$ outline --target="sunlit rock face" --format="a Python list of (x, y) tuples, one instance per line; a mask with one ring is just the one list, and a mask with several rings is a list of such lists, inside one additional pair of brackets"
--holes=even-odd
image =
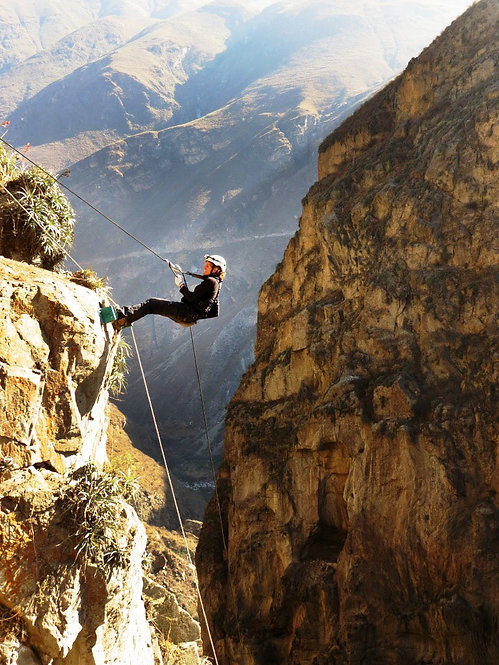
[(9, 456), (20, 466), (45, 462), (58, 471), (73, 468), (91, 460), (99, 465), (106, 460), (105, 442), (107, 423), (105, 408), (108, 398), (106, 379), (112, 367), (113, 354), (112, 329), (103, 327), (99, 318), (99, 296), (94, 291), (71, 282), (68, 278), (27, 264), (0, 258), (1, 293), (0, 298), (1, 335), (0, 340), (0, 439), (3, 454)]
[[(154, 665), (153, 641), (142, 598), (142, 561), (146, 544), (145, 530), (132, 507), (121, 497), (98, 496), (83, 488), (78, 496), (81, 516), (65, 498), (76, 487), (73, 472), (85, 473), (96, 481), (106, 457), (108, 383), (117, 342), (111, 327), (100, 325), (98, 293), (72, 282), (69, 278), (27, 264), (0, 258), (0, 600), (0, 665), (103, 665), (109, 663)], [(85, 515), (84, 508), (100, 500), (103, 523), (89, 520), (87, 532), (80, 531)], [(94, 554), (101, 556), (106, 546), (107, 569), (93, 562)], [(113, 520), (103, 518), (108, 505), (114, 509)], [(108, 534), (113, 536), (113, 549), (109, 549)], [(92, 554), (83, 559), (79, 554), (84, 550)]]
[[(498, 2), (481, 0), (456, 21), (394, 81), (344, 123), (320, 147), (319, 180), (304, 199), (300, 226), (276, 271), (260, 291), (256, 361), (246, 373), (228, 411), (224, 458), (218, 481), (221, 521), (215, 497), (208, 508), (196, 556), (219, 661), (225, 665), (327, 665), (446, 663), (457, 665), (491, 665), (499, 659), (496, 637), (498, 601), (497, 576), (497, 452), (493, 429), (497, 418), (494, 388), (495, 290), (496, 271), (498, 126), (497, 63)], [(227, 552), (220, 536), (223, 522)]]
[(56, 472), (32, 467), (3, 472), (0, 477), (0, 543), (2, 551), (0, 568), (0, 664), (15, 663), (33, 665), (101, 665), (111, 662), (133, 665), (140, 663), (154, 665), (153, 641), (142, 598), (142, 562), (146, 541), (145, 529), (132, 508), (122, 499), (117, 508), (116, 530), (118, 546), (123, 553), (122, 563), (108, 570), (90, 563), (83, 565), (74, 546), (79, 542), (75, 535), (77, 529), (64, 501), (68, 481)]

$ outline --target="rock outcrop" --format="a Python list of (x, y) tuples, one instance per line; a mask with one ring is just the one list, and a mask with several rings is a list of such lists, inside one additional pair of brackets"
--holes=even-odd
[(27, 663), (49, 665), (102, 665), (109, 662), (131, 665), (139, 663), (150, 665), (154, 662), (151, 631), (147, 622), (142, 595), (142, 562), (146, 541), (145, 530), (132, 508), (123, 500), (119, 500), (114, 511), (116, 521), (112, 527), (117, 536), (115, 546), (120, 558), (108, 571), (95, 563), (82, 564), (78, 556), (79, 534), (71, 512), (65, 501), (68, 481), (56, 472), (31, 467), (21, 470), (3, 472), (1, 479), (0, 541), (2, 550), (0, 569), (0, 605), (3, 611), (0, 626), (0, 664)]
[[(117, 342), (99, 322), (99, 295), (61, 275), (22, 263), (0, 258), (1, 283), (0, 398), (0, 664), (97, 665), (106, 662), (152, 665), (154, 661), (151, 631), (147, 622), (142, 597), (142, 563), (146, 542), (145, 529), (134, 511), (119, 494), (101, 492), (98, 470), (106, 460), (106, 443), (108, 384)], [(102, 520), (83, 524), (96, 504)]]
[(414, 664), (491, 665), (498, 662), (498, 465), (494, 427), (497, 420), (494, 370), (497, 257), (493, 251), (497, 230), (499, 133), (498, 56), (498, 0), (481, 0), (460, 17), (393, 82), (361, 108), (324, 142), (320, 149), (319, 180), (305, 197), (299, 230), (288, 246), (281, 264), (260, 292), (256, 361), (246, 373), (228, 411), (223, 464), (219, 472), (218, 491), (227, 545), (225, 553), (216, 499), (208, 507), (197, 553), (198, 573), (221, 665), (307, 665)]
[[(131, 502), (137, 514), (145, 525), (147, 538), (143, 595), (147, 620), (154, 630), (154, 641), (165, 665), (198, 665), (201, 643), (200, 627), (197, 619), (197, 607), (196, 572), (186, 563), (186, 543), (178, 530), (178, 518), (171, 497), (171, 492), (164, 467), (133, 446), (126, 432), (127, 426), (125, 418), (114, 405), (109, 404), (110, 424), (108, 430), (108, 452), (111, 468), (137, 478), (138, 485)], [(181, 509), (190, 557), (194, 559), (201, 523), (193, 519), (186, 519), (187, 515), (202, 514), (201, 499), (190, 492), (171, 476), (177, 500)], [(139, 439), (138, 433), (134, 431), (134, 438)]]
[(0, 278), (2, 286), (0, 298), (0, 439), (2, 454), (11, 458), (18, 467), (44, 463), (61, 472), (91, 460), (100, 466), (106, 460), (107, 396), (106, 380), (113, 363), (113, 345), (110, 337), (100, 323), (98, 295), (91, 290), (73, 283), (66, 277), (27, 264), (0, 258)]

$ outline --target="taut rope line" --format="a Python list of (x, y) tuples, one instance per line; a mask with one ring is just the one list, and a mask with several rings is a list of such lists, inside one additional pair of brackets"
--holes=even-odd
[(227, 577), (231, 591), (239, 639), (242, 642), (241, 632), (236, 602), (236, 596), (229, 568), (229, 556), (227, 544), (224, 531), (223, 520), (216, 478), (216, 474), (213, 456), (207, 421), (206, 411), (197, 359), (192, 328), (189, 329), (190, 333), (195, 367), (204, 422), (205, 434), (208, 448), (212, 473), (219, 520), (223, 546), (226, 558), (227, 570)]
[(162, 261), (170, 265), (170, 261), (162, 256), (157, 252), (119, 224), (96, 207), (87, 200), (72, 189), (59, 179), (9, 143), (2, 137), (0, 137), (0, 141), (1, 141), (12, 150), (55, 181), (63, 188), (89, 207), (95, 212), (124, 233)]
[(214, 644), (205, 609), (200, 590), (195, 567), (192, 560), (184, 527), (173, 484), (169, 470), (160, 433), (148, 387), (140, 356), (133, 329), (131, 327), (131, 333), (143, 382), (153, 421), (167, 477), (168, 482), (172, 495), (177, 516), (180, 526), (190, 567), (195, 572), (194, 576), (197, 594), (208, 634), (216, 665), (218, 665), (218, 661)]
[(208, 448), (212, 474), (215, 482), (215, 493), (219, 517), (224, 550), (227, 555), (227, 546), (223, 526), (223, 521), (220, 502), (216, 480), (216, 474), (211, 444), (208, 427), (205, 404), (201, 385), (201, 381), (194, 341), (193, 331), (192, 333), (192, 327), (189, 329), (191, 340), (195, 368), (198, 384), (201, 405), (206, 439)]

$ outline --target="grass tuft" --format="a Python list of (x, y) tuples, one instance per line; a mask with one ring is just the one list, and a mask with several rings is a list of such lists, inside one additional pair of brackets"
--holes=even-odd
[(72, 273), (70, 277), (71, 281), (95, 291), (102, 291), (108, 294), (110, 289), (107, 277), (100, 277), (91, 268), (86, 268)]
[(0, 251), (5, 257), (41, 265), (45, 269), (53, 269), (61, 265), (73, 241), (75, 217), (72, 207), (54, 178), (37, 167), (23, 171), (17, 169), (13, 156), (0, 146), (0, 181), (9, 193), (0, 188)]
[(124, 568), (129, 562), (129, 548), (123, 511), (123, 501), (132, 500), (138, 485), (123, 473), (99, 472), (94, 464), (90, 463), (74, 471), (61, 498), (64, 512), (69, 515), (75, 528), (74, 536), (76, 540), (75, 551), (77, 560), (85, 567), (90, 564), (97, 566), (109, 578), (115, 568)]
[(118, 340), (117, 348), (109, 380), (109, 392), (115, 397), (117, 397), (126, 391), (127, 383), (127, 377), (129, 370), (127, 364), (127, 360), (131, 354), (131, 347), (121, 336)]

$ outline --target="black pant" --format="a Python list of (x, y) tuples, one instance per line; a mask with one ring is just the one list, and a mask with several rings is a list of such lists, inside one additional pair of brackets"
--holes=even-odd
[(178, 323), (191, 325), (203, 316), (198, 312), (189, 303), (173, 302), (168, 300), (157, 298), (151, 298), (142, 303), (137, 305), (127, 306), (120, 309), (126, 317), (128, 323), (132, 323), (146, 315), (153, 314), (164, 316), (169, 318)]

